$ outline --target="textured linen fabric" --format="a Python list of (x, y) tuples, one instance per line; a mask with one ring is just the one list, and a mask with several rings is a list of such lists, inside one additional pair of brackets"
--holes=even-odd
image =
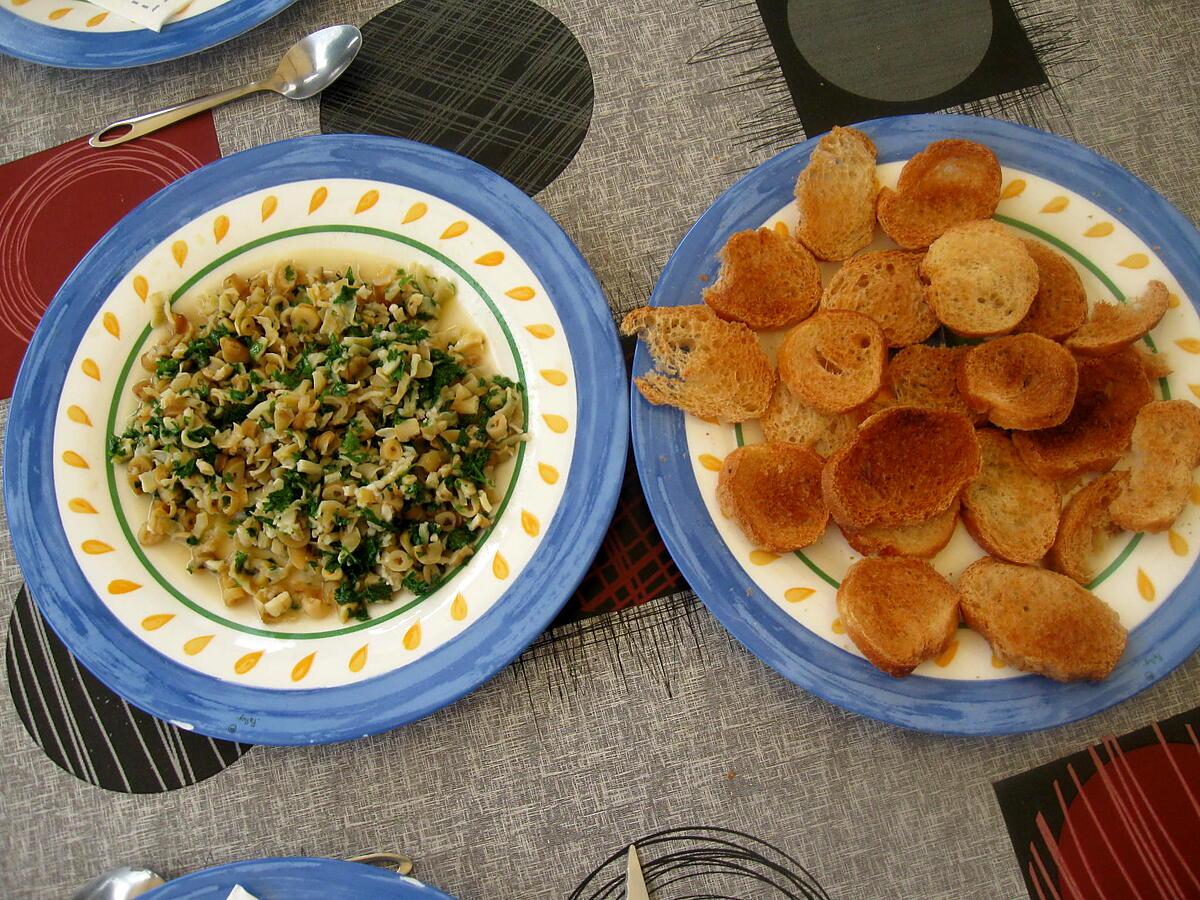
[[(304, 749), (255, 748), (228, 770), (192, 787), (157, 795), (121, 795), (90, 787), (54, 766), (26, 735), (8, 698), (0, 694), (0, 897), (60, 897), (101, 869), (125, 863), (153, 865), (169, 876), (246, 857), (310, 854), (337, 857), (368, 850), (403, 849), (416, 858), (419, 876), (463, 898), (562, 898), (606, 855), (639, 835), (671, 826), (713, 824), (747, 831), (778, 845), (809, 867), (833, 897), (1018, 897), (1024, 892), (990, 783), (1098, 740), (1196, 705), (1200, 660), (1195, 657), (1144, 694), (1096, 717), (1044, 733), (997, 739), (946, 738), (907, 732), (841, 711), (791, 685), (736, 645), (695, 599), (685, 594), (624, 613), (570, 625), (545, 638), (485, 688), (422, 722), (352, 744)], [(767, 97), (731, 89), (745, 62), (736, 56), (691, 64), (689, 58), (724, 35), (756, 27), (739, 2), (544, 0), (580, 40), (593, 69), (596, 97), (592, 126), (573, 163), (536, 198), (579, 244), (619, 311), (642, 302), (674, 245), (719, 192), (769, 153), (747, 151), (742, 140)], [(1065, 112), (1049, 125), (1128, 167), (1195, 220), (1200, 216), (1200, 9), (1187, 0), (1134, 5), (1111, 0), (1029, 0), (1022, 15), (1067, 20), (1086, 72), (1057, 88)], [(266, 25), (213, 51), (151, 68), (109, 72), (58, 71), (0, 57), (0, 162), (51, 146), (128, 115), (260, 75), (300, 35), (335, 21), (364, 22), (388, 2), (305, 0)], [(272, 140), (317, 132), (318, 104), (258, 96), (217, 111), (218, 130), (225, 154)], [(5, 523), (0, 519), (0, 623), (5, 623), (20, 581)]]

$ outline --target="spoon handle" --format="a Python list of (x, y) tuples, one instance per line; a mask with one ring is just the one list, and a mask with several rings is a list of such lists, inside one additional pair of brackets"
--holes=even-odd
[[(258, 91), (271, 89), (270, 82), (255, 82), (215, 93), (149, 113), (111, 123), (91, 136), (88, 143), (93, 147), (100, 148), (111, 147), (153, 132), (203, 111)], [(105, 137), (108, 133), (126, 127), (130, 129), (113, 136)]]

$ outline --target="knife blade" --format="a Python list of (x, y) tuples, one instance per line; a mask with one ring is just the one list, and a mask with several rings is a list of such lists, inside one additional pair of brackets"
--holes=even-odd
[(625, 900), (650, 900), (649, 895), (642, 872), (640, 861), (635, 845), (631, 844), (628, 849), (627, 872), (625, 887)]

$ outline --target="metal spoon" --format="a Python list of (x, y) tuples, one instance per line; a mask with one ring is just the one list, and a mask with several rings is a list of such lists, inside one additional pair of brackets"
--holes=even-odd
[(105, 873), (90, 881), (72, 895), (72, 900), (132, 900), (163, 884), (163, 879), (151, 870), (122, 867)]
[[(290, 48), (273, 74), (269, 78), (206, 96), (150, 113), (112, 123), (94, 134), (88, 141), (91, 146), (99, 148), (111, 147), (147, 134), (203, 111), (258, 91), (273, 91), (289, 99), (300, 100), (315, 96), (340, 76), (351, 63), (361, 48), (362, 36), (358, 28), (351, 25), (339, 25), (325, 28), (303, 38)], [(110, 131), (127, 127), (129, 131), (122, 131), (118, 136), (104, 137)]]

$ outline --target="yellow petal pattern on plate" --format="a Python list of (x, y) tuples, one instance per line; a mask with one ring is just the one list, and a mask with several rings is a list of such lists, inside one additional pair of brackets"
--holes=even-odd
[(224, 215), (220, 215), (214, 220), (213, 227), (213, 233), (215, 242), (220, 243), (227, 233), (230, 225), (230, 221), (228, 217)]
[(145, 277), (141, 275), (136, 275), (133, 279), (133, 288), (138, 297), (144, 302), (148, 295), (148, 283)]
[(1200, 398), (1200, 384), (1189, 384), (1188, 387), (1191, 392), (1198, 398)]
[(183, 266), (188, 254), (188, 246), (186, 242), (182, 240), (176, 240), (172, 246), (172, 256), (179, 267)]
[(1083, 233), (1085, 237), (1094, 238), (1104, 237), (1112, 234), (1114, 227), (1112, 223), (1107, 221), (1097, 223), (1089, 228)]
[(328, 196), (328, 190), (325, 186), (321, 186), (314, 190), (311, 196), (308, 211), (310, 215), (320, 208), (324, 203)]
[(455, 597), (450, 610), (451, 618), (456, 621), (462, 621), (467, 617), (468, 611), (468, 607), (465, 597), (460, 593)]
[(74, 451), (69, 450), (63, 452), (62, 459), (66, 464), (76, 468), (89, 469), (89, 464), (79, 454)]
[(402, 220), (402, 224), (408, 224), (422, 218), (427, 212), (428, 208), (426, 204), (422, 202), (415, 202), (408, 210)]
[(356, 215), (366, 211), (373, 207), (378, 201), (380, 196), (379, 191), (374, 189), (370, 189), (364, 193), (357, 203), (355, 210)]
[(82, 542), (81, 548), (84, 553), (91, 555), (98, 555), (113, 552), (113, 547), (102, 541), (93, 539), (89, 539)]
[(815, 593), (814, 589), (799, 587), (786, 589), (784, 597), (787, 601), (793, 603), (801, 602), (811, 596)]
[(540, 533), (540, 524), (538, 519), (531, 513), (527, 510), (522, 510), (521, 517), (521, 523), (523, 528), (528, 535), (535, 538)]
[(1195, 504), (1200, 505), (1200, 485), (1193, 484), (1189, 491), (1191, 501)]
[(235, 674), (242, 675), (246, 674), (256, 666), (263, 654), (263, 649), (245, 654), (236, 661), (234, 665)]
[(1200, 354), (1200, 339), (1194, 338), (1183, 338), (1175, 341), (1175, 344), (1186, 352), (1194, 354)]
[(1057, 195), (1049, 201), (1041, 208), (1041, 212), (1049, 214), (1058, 213), (1066, 209), (1069, 204), (1068, 198), (1062, 195)]
[(183, 647), (184, 653), (193, 657), (203, 651), (213, 639), (213, 634), (194, 637), (184, 643)]
[(1168, 294), (1168, 308), (1178, 308), (1181, 304), (1181, 300), (1179, 296), (1173, 292)]
[(63, 18), (71, 12), (71, 8), (60, 8), (51, 12), (49, 15), (49, 20), (57, 20)]
[(781, 221), (775, 223), (774, 228), (775, 232), (782, 238), (790, 238), (790, 231), (787, 224)]
[(119, 321), (113, 313), (109, 312), (105, 312), (102, 318), (103, 326), (113, 337), (120, 338), (120, 332)]
[(560, 434), (565, 433), (568, 428), (568, 423), (566, 419), (561, 416), (554, 414), (544, 414), (543, 418), (548, 427), (554, 432)]
[(139, 589), (142, 586), (138, 583), (123, 579), (117, 579), (110, 582), (107, 587), (110, 594), (118, 595), (128, 593)]
[(315, 651), (302, 658), (294, 667), (291, 672), (291, 681), (298, 682), (304, 679), (310, 671), (316, 655)]
[(998, 669), (1003, 669), (1007, 667), (1006, 662), (993, 653), (991, 660), (992, 667)]
[(404, 648), (410, 651), (417, 649), (420, 644), (422, 635), (420, 621), (413, 624), (405, 634), (403, 638), (403, 644)]
[(547, 324), (535, 324), (526, 326), (526, 330), (534, 337), (540, 339), (548, 339), (554, 335), (555, 331), (553, 327)]
[(551, 369), (544, 369), (540, 371), (541, 376), (551, 385), (560, 387), (565, 385), (568, 379), (566, 374), (562, 371)]
[(106, 18), (108, 14), (106, 11), (93, 16), (86, 21), (86, 27), (95, 27), (102, 23)]
[(101, 377), (99, 368), (96, 362), (90, 358), (85, 358), (81, 364), (81, 368), (85, 375), (99, 381)]
[(476, 264), (484, 266), (492, 267), (500, 265), (504, 259), (504, 253), (500, 251), (491, 251), (479, 257), (475, 261)]
[(162, 613), (164, 614), (156, 614), (148, 616), (141, 621), (141, 627), (150, 631), (157, 630), (166, 624), (174, 618), (174, 614)]
[(1146, 267), (1149, 263), (1149, 259), (1147, 255), (1141, 252), (1131, 254), (1120, 261), (1117, 265), (1131, 269), (1140, 269)]
[(81, 498), (72, 498), (68, 503), (68, 507), (71, 511), (82, 514), (98, 514), (96, 509), (88, 500)]
[(539, 463), (538, 468), (539, 473), (544, 482), (551, 485), (555, 484), (559, 477), (559, 473), (557, 469), (549, 464)]
[(260, 208), (261, 220), (264, 222), (273, 215), (277, 208), (278, 204), (278, 198), (274, 195), (269, 195), (263, 201)]
[(501, 553), (497, 552), (494, 557), (492, 567), (493, 574), (498, 579), (503, 580), (507, 579), (510, 573), (509, 565), (504, 557)]
[(779, 558), (777, 554), (768, 551), (756, 549), (750, 553), (750, 561), (752, 564), (762, 566), (770, 564)]
[(948, 667), (955, 657), (959, 648), (959, 643), (958, 639), (953, 639), (947, 647), (935, 660), (936, 665), (943, 668)]
[(831, 629), (835, 634), (842, 635), (846, 633), (846, 629), (840, 618), (835, 618), (831, 624)]
[(527, 301), (532, 299), (535, 295), (534, 289), (528, 286), (518, 286), (506, 292), (506, 296), (517, 301)]
[(368, 654), (368, 645), (364, 644), (354, 652), (349, 661), (348, 666), (350, 671), (356, 673), (362, 670), (367, 660)]
[(1147, 602), (1152, 602), (1155, 598), (1156, 592), (1152, 581), (1142, 568), (1139, 567), (1137, 573), (1137, 585), (1139, 593)]
[(702, 467), (711, 471), (719, 471), (722, 466), (722, 461), (712, 454), (704, 453), (699, 455), (698, 460)]
[(443, 240), (455, 238), (465, 233), (468, 229), (468, 225), (465, 221), (459, 220), (454, 222), (444, 230), (440, 236)]
[(1186, 539), (1172, 528), (1168, 532), (1168, 542), (1173, 552), (1180, 556), (1187, 556), (1189, 549)]
[(67, 415), (70, 420), (79, 424), (90, 426), (92, 425), (90, 418), (82, 408), (76, 405), (70, 405), (67, 410)]
[(1022, 179), (1016, 178), (1003, 188), (1001, 195), (1001, 199), (1011, 199), (1020, 195), (1026, 189), (1026, 182)]

